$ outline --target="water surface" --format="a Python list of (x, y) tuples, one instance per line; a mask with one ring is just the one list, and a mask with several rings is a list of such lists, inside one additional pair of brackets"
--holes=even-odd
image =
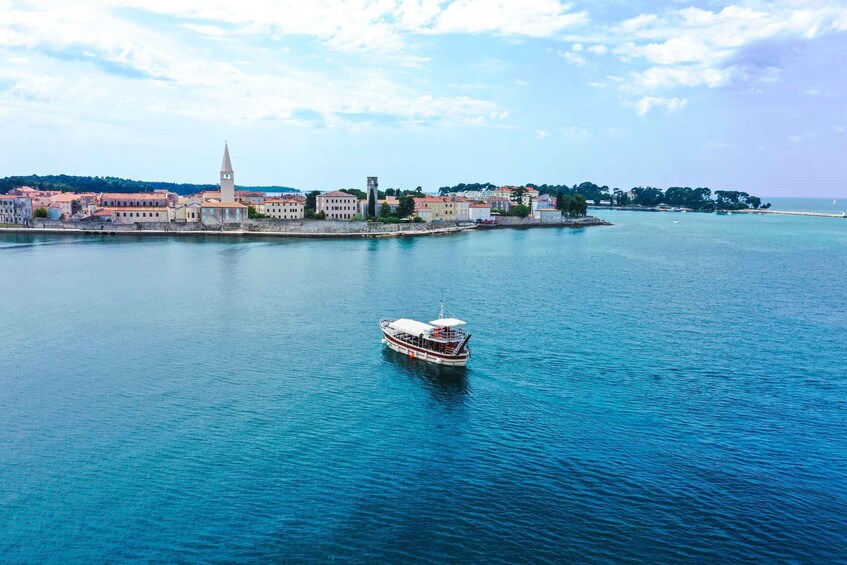
[[(11, 562), (134, 560), (159, 561), (234, 560), (487, 561), (835, 561), (847, 554), (847, 293), (847, 221), (797, 217), (607, 212), (613, 227), (492, 231), (413, 239), (324, 241), (173, 238), (0, 236), (0, 556)], [(465, 372), (433, 368), (384, 351), (376, 323), (382, 317), (435, 318), (442, 290), (453, 313), (471, 321), (473, 358)]]

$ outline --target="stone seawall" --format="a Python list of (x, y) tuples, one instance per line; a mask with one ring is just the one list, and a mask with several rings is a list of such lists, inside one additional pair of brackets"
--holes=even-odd
[(588, 216), (581, 218), (550, 218), (538, 219), (530, 217), (524, 218), (509, 216), (500, 216), (497, 220), (497, 224), (491, 225), (485, 225), (481, 227), (519, 228), (530, 227), (577, 227), (590, 226), (611, 225), (610, 223), (592, 216)]
[(451, 234), (471, 229), (491, 229), (545, 227), (579, 227), (611, 225), (607, 222), (591, 216), (583, 218), (545, 219), (505, 217), (498, 218), (498, 224), (474, 224), (466, 222), (410, 223), (386, 224), (375, 222), (323, 220), (249, 220), (242, 224), (219, 225), (214, 227), (204, 226), (197, 222), (156, 222), (127, 224), (108, 222), (68, 222), (34, 219), (29, 227), (0, 227), (0, 232), (71, 234), (136, 235), (221, 235), (238, 236), (355, 238), (360, 237), (398, 237)]
[(433, 235), (453, 233), (475, 228), (474, 224), (453, 222), (444, 222), (436, 224), (417, 223), (385, 224), (376, 222), (321, 220), (249, 220), (241, 224), (220, 225), (212, 227), (203, 225), (198, 222), (155, 222), (127, 224), (108, 222), (68, 222), (48, 220), (34, 220), (29, 228), (0, 228), (3, 231), (78, 234), (139, 235), (246, 235), (302, 237), (379, 237)]

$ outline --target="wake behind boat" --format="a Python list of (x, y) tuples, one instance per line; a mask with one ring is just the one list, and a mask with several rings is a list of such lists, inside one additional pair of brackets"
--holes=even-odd
[(467, 322), (456, 318), (441, 318), (427, 323), (404, 318), (394, 320), (384, 319), (378, 323), (384, 335), (382, 342), (395, 351), (413, 358), (445, 366), (465, 367), (471, 352), (467, 346), (471, 336), (461, 326)]

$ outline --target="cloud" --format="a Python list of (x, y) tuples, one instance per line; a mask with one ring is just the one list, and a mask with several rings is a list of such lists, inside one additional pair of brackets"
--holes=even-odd
[(564, 4), (554, 0), (524, 0), (518, 3), (506, 0), (454, 0), (433, 17), (428, 25), (421, 26), (412, 31), (427, 33), (492, 33), (501, 35), (520, 36), (541, 38), (550, 37), (568, 28), (586, 23), (588, 19), (586, 12), (572, 12), (570, 4)]
[(635, 108), (638, 115), (643, 116), (650, 112), (653, 109), (662, 109), (667, 113), (675, 112), (683, 108), (687, 105), (687, 99), (681, 98), (667, 98), (648, 96), (640, 99), (635, 102)]
[(622, 62), (632, 67), (645, 66), (630, 72), (629, 83), (622, 87), (624, 95), (642, 97), (631, 106), (639, 109), (654, 106), (640, 101), (656, 98), (664, 91), (704, 87), (716, 88), (739, 84), (773, 81), (779, 78), (781, 62), (776, 53), (760, 48), (764, 45), (808, 40), (847, 30), (847, 8), (844, 4), (817, 0), (798, 2), (791, 0), (776, 0), (768, 3), (753, 2), (727, 5), (715, 10), (693, 7), (667, 10), (653, 14), (644, 14), (594, 31), (589, 38), (569, 37), (573, 41), (592, 39), (595, 43), (609, 45), (612, 53)]
[(546, 139), (549, 135), (549, 131), (545, 130), (539, 130), (536, 132), (536, 136), (539, 140), (543, 140)]

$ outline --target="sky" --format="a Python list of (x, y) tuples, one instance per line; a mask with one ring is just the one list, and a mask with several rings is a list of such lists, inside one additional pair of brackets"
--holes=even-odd
[(365, 188), (367, 176), (379, 176), (381, 188), (423, 186), (426, 191), (463, 182), (576, 184), (587, 180), (612, 187), (655, 186), (703, 186), (767, 196), (847, 197), (847, 1), (783, 0), (752, 2), (493, 0), (31, 0), (0, 0), (0, 176), (62, 173), (176, 182), (217, 183), (224, 142), (228, 141), (238, 185), (282, 185), (305, 189)]

